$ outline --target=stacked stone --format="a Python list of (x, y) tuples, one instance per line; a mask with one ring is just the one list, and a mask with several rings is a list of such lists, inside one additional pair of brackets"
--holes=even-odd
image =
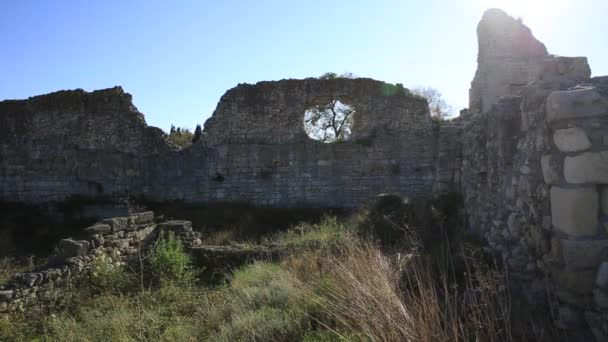
[(541, 162), (544, 180), (550, 186), (551, 212), (555, 263), (552, 274), (556, 282), (556, 293), (562, 305), (561, 312), (575, 312), (571, 324), (582, 321), (583, 314), (598, 339), (604, 340), (608, 339), (608, 330), (601, 328), (601, 321), (606, 322), (608, 311), (608, 96), (602, 94), (594, 86), (579, 86), (569, 90), (552, 92), (547, 99), (547, 120), (552, 133), (553, 145), (548, 154), (544, 155)]
[(192, 226), (192, 222), (183, 220), (172, 220), (161, 223), (159, 223), (157, 227), (159, 232), (173, 232), (180, 240), (183, 245), (188, 249), (197, 246), (201, 245), (201, 233), (193, 231)]
[(97, 256), (101, 254), (109, 255), (114, 263), (119, 264), (128, 261), (129, 257), (136, 256), (139, 252), (138, 248), (148, 240), (154, 238), (155, 226), (153, 212), (144, 212), (125, 217), (119, 217), (105, 220), (85, 229), (87, 237), (82, 240), (64, 239), (59, 242), (55, 252), (50, 259), (49, 264), (31, 272), (17, 274), (6, 284), (0, 286), (0, 313), (17, 311), (37, 305), (48, 306), (54, 301), (62, 297), (61, 289), (69, 280), (83, 276)]

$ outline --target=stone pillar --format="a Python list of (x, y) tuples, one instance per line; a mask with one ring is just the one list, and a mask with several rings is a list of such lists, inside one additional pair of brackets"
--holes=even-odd
[(608, 316), (608, 148), (608, 98), (592, 86), (584, 86), (565, 91), (557, 91), (550, 94), (546, 102), (547, 119), (552, 135), (553, 143), (548, 154), (543, 157), (541, 165), (546, 183), (551, 185), (550, 191), (553, 237), (556, 247), (557, 261), (552, 270), (552, 276), (556, 285), (556, 293), (561, 305), (560, 311), (573, 310), (586, 319), (597, 339), (604, 340), (608, 335), (608, 331), (599, 324)]

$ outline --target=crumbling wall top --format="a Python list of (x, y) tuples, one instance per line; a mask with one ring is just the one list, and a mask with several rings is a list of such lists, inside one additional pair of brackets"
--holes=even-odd
[(162, 130), (147, 125), (143, 116), (132, 103), (132, 97), (119, 86), (107, 89), (88, 92), (81, 89), (61, 91), (29, 98), (25, 100), (8, 100), (0, 102), (0, 144), (18, 146), (29, 145), (37, 141), (45, 141), (51, 147), (58, 149), (72, 147), (84, 150), (112, 150), (125, 152), (146, 154), (163, 152), (176, 149), (163, 137)]
[(353, 106), (355, 110), (352, 139), (356, 140), (373, 136), (380, 136), (389, 131), (397, 134), (410, 126), (431, 124), (426, 99), (413, 95), (403, 87), (365, 78), (349, 79), (345, 78), (329, 79), (308, 78), (301, 80), (292, 79), (268, 82), (260, 82), (254, 85), (242, 84), (224, 93), (213, 115), (204, 125), (205, 141), (211, 145), (224, 144), (277, 144), (310, 141), (304, 130), (303, 121), (305, 111), (310, 107), (332, 99), (336, 99)]

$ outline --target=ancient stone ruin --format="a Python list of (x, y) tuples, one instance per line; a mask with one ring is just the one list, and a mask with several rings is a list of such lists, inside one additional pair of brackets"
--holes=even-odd
[[(185, 203), (242, 202), (274, 207), (358, 207), (379, 193), (391, 193), (411, 198), (428, 197), (448, 190), (463, 194), (468, 228), (484, 237), (490, 247), (502, 256), (521, 291), (532, 303), (546, 301), (548, 292), (559, 313), (559, 323), (565, 328), (576, 328), (586, 322), (599, 341), (607, 339), (608, 310), (608, 77), (592, 77), (586, 58), (551, 56), (525, 25), (499, 10), (488, 10), (478, 26), (479, 51), (478, 68), (470, 90), (470, 108), (451, 121), (437, 122), (430, 117), (426, 99), (413, 95), (403, 87), (369, 79), (310, 79), (240, 84), (223, 95), (212, 117), (205, 124), (202, 138), (183, 150), (167, 141), (160, 130), (148, 125), (121, 87), (87, 93), (81, 90), (63, 91), (22, 100), (0, 102), (0, 201), (44, 206), (74, 198), (105, 198), (128, 197), (157, 202), (181, 201)], [(346, 141), (327, 144), (308, 138), (302, 121), (307, 108), (336, 99), (355, 108), (352, 133)]]

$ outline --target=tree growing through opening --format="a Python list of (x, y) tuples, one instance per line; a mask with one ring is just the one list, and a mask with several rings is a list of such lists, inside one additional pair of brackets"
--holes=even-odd
[(195, 135), (187, 128), (177, 127), (177, 128), (173, 125), (171, 125), (170, 133), (165, 136), (172, 142), (181, 147), (185, 147), (191, 144)]
[(453, 107), (448, 104), (443, 98), (442, 94), (436, 89), (431, 87), (416, 87), (410, 90), (413, 94), (421, 96), (427, 99), (431, 116), (434, 118), (442, 120), (445, 119), (453, 113)]
[(322, 105), (316, 105), (312, 107), (305, 112), (304, 123), (305, 130), (309, 137), (325, 143), (329, 143), (347, 140), (352, 132), (353, 117), (355, 112), (354, 108), (335, 99), (333, 99), (327, 103)]

